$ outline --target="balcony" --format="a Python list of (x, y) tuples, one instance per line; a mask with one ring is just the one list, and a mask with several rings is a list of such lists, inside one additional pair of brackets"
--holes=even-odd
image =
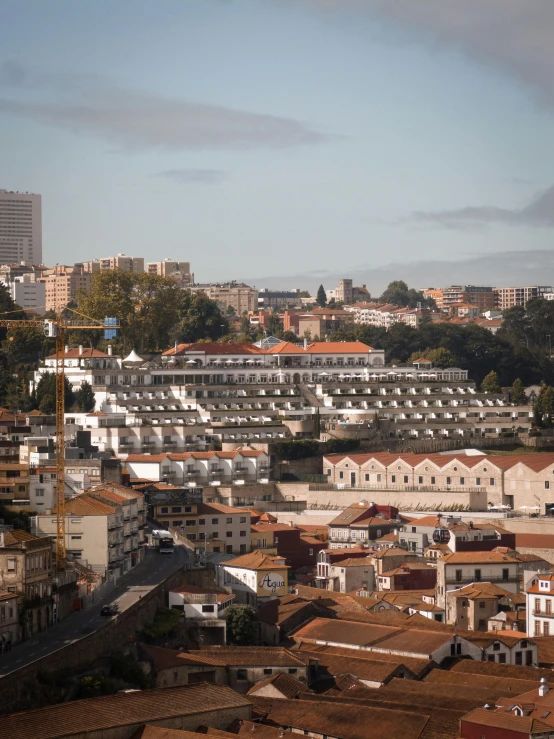
[(479, 582), (488, 583), (486, 582), (495, 583), (519, 583), (519, 576), (516, 574), (507, 578), (500, 575), (482, 576), (478, 578), (470, 575), (464, 576), (460, 579), (449, 576), (445, 578), (446, 585), (461, 585)]
[(548, 618), (554, 618), (554, 612), (552, 611), (546, 611), (538, 609), (533, 609), (532, 614), (532, 615), (537, 616)]

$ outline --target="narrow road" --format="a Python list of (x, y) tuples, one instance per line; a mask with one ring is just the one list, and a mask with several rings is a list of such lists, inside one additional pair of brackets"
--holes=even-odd
[(117, 587), (86, 610), (74, 612), (66, 618), (26, 641), (13, 647), (11, 651), (0, 655), (0, 678), (30, 663), (64, 647), (103, 627), (110, 619), (99, 615), (102, 606), (110, 604), (117, 600), (120, 612), (124, 611), (136, 602), (143, 594), (148, 592), (161, 583), (177, 570), (188, 562), (187, 550), (182, 545), (175, 545), (173, 555), (165, 555), (154, 552), (147, 552), (145, 560), (123, 576)]

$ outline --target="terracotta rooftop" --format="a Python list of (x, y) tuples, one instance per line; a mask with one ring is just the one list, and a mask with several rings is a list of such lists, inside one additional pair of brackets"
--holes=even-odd
[(119, 727), (129, 726), (230, 708), (248, 707), (252, 702), (225, 686), (218, 686), (205, 683), (200, 683), (182, 687), (140, 691), (62, 703), (14, 714), (2, 716), (2, 731), (12, 739), (57, 739), (75, 734), (98, 733)]
[(258, 682), (248, 691), (248, 695), (254, 695), (260, 690), (269, 685), (271, 685), (285, 697), (291, 699), (295, 698), (300, 694), (308, 691), (309, 689), (306, 684), (297, 679), (292, 675), (280, 672)]
[(283, 647), (219, 647), (215, 646), (181, 653), (183, 658), (196, 657), (200, 660), (216, 660), (218, 664), (231, 665), (285, 667), (292, 667), (305, 666), (307, 660), (300, 654), (295, 653)]
[[(113, 356), (96, 349), (84, 347), (82, 349), (76, 348), (70, 348), (64, 352), (63, 357), (66, 358), (114, 358)], [(56, 359), (56, 354), (52, 354), (45, 358), (51, 360)]]
[(552, 678), (553, 674), (551, 669), (488, 662), (489, 661), (481, 661), (464, 659), (453, 666), (449, 671), (453, 673), (467, 673), (477, 675), (486, 675), (511, 678), (531, 680), (537, 681), (542, 677)]
[(470, 552), (467, 551), (463, 552), (453, 552), (452, 554), (446, 555), (439, 561), (449, 565), (460, 564), (478, 564), (482, 563), (487, 564), (517, 564), (517, 560), (502, 553), (490, 551), (482, 551)]
[(269, 555), (260, 550), (256, 550), (249, 553), (241, 555), (223, 563), (225, 566), (236, 567), (255, 570), (290, 569), (289, 567), (284, 564), (285, 558)]
[[(114, 507), (96, 499), (87, 494), (82, 494), (70, 499), (65, 502), (65, 515), (96, 516), (115, 514), (116, 510)], [(49, 514), (43, 513), (42, 516), (48, 516)], [(54, 509), (51, 514), (55, 514)]]
[(475, 724), (479, 726), (484, 726), (493, 727), (503, 731), (509, 731), (512, 736), (529, 736), (543, 733), (547, 735), (551, 734), (552, 726), (530, 716), (518, 716), (511, 712), (493, 710), (489, 710), (482, 708), (477, 708), (467, 714), (461, 718), (461, 725), (468, 724)]

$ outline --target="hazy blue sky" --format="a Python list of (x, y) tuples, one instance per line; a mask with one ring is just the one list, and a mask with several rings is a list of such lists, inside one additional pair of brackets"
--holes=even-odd
[[(40, 192), (43, 196), (44, 256), (46, 263), (70, 262), (122, 252), (153, 260), (168, 257), (190, 260), (198, 280), (300, 274), (320, 269), (343, 274), (395, 264), (479, 258), (497, 252), (551, 250), (554, 221), (554, 159), (552, 141), (554, 102), (554, 2), (547, 0), (361, 0), (0, 0), (0, 187)], [(475, 274), (475, 283), (493, 277)]]

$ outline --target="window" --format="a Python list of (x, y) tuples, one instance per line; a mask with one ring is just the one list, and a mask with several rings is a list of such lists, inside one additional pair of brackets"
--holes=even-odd
[(309, 556), (313, 556), (314, 552), (313, 548), (310, 548), (309, 551)]
[(409, 480), (409, 478), (406, 474), (404, 477), (404, 483), (407, 484), (408, 484)]
[(480, 569), (476, 569), (475, 572), (475, 581), (477, 582), (481, 581), (481, 571)]
[(545, 613), (547, 614), (551, 614), (552, 610), (552, 605), (551, 600), (547, 598), (545, 602)]
[(436, 481), (436, 479), (433, 475), (431, 478), (431, 484), (434, 485)]
[(509, 570), (510, 569), (506, 568), (502, 570), (502, 577), (503, 581), (505, 581), (509, 580)]
[[(212, 532), (212, 539), (218, 539), (218, 532)], [(215, 549), (214, 550), (215, 552)]]
[(192, 519), (190, 519), (186, 521), (186, 525), (187, 527), (191, 527), (196, 525), (196, 520)]
[(549, 481), (545, 481), (544, 485), (545, 489), (549, 489), (550, 487), (550, 483)]
[(522, 657), (522, 653), (521, 651), (517, 651), (516, 653), (515, 651), (515, 664), (518, 665), (522, 665), (523, 663)]
[(495, 478), (490, 478), (489, 482), (490, 486), (495, 486)]
[(185, 506), (185, 513), (189, 513), (192, 512), (192, 507), (190, 506)]
[(246, 532), (247, 531), (244, 530), (240, 531), (240, 537), (246, 537)]
[(215, 606), (213, 605), (202, 605), (202, 613), (214, 613), (215, 611)]
[(423, 484), (423, 476), (419, 476), (418, 479), (418, 484)]
[(331, 476), (332, 472), (332, 470), (331, 469), (327, 469), (327, 473), (326, 471), (327, 476)]
[(212, 518), (211, 521), (212, 524), (216, 524), (217, 526), (218, 522), (218, 518)]
[(237, 672), (237, 680), (239, 680), (243, 681), (247, 680), (247, 670), (245, 669), (238, 669)]
[(526, 665), (530, 666), (533, 665), (533, 654), (532, 650), (528, 650), (527, 652), (526, 650)]
[(370, 478), (369, 474), (365, 474), (365, 481), (368, 482)]
[(339, 479), (343, 479), (344, 478), (344, 474), (343, 471), (339, 471)]
[(168, 507), (163, 507), (160, 509), (161, 513), (168, 513), (169, 510)]
[(447, 477), (446, 480), (446, 484), (449, 485), (451, 484), (451, 477)]
[(534, 625), (534, 634), (535, 636), (539, 636), (541, 635), (540, 622), (541, 621), (535, 620)]
[(540, 598), (535, 598), (534, 601), (534, 612), (536, 613), (540, 613)]
[(462, 570), (460, 569), (455, 571), (455, 578), (457, 582), (460, 582), (462, 579)]
[(203, 526), (205, 525), (206, 521), (205, 519), (199, 519), (198, 521), (198, 525)]
[(396, 477), (397, 476), (393, 475), (391, 477), (391, 482), (394, 483), (396, 482)]
[(277, 544), (279, 543), (279, 539), (276, 535), (274, 538), (274, 543)]
[(174, 513), (181, 513), (181, 506), (174, 506), (171, 508), (171, 512)]
[(481, 485), (481, 479), (482, 478), (478, 477), (476, 479), (476, 485), (479, 486)]
[(498, 655), (498, 662), (501, 663), (506, 663), (506, 654), (502, 653)]
[(243, 517), (239, 517), (241, 518), (239, 519), (240, 523), (246, 523), (246, 518), (244, 515)]
[(16, 572), (16, 558), (8, 558), (7, 563), (7, 571), (10, 572)]
[(460, 485), (464, 485), (465, 483), (465, 477), (460, 477)]
[(479, 603), (479, 607), (480, 609), (484, 609), (485, 607), (485, 603), (484, 601), (480, 601)]
[(495, 651), (499, 651), (500, 649), (500, 644), (499, 642), (495, 642), (493, 645), (493, 650)]
[(377, 477), (377, 482), (381, 482), (381, 475), (379, 472), (376, 477)]
[(297, 674), (297, 668), (289, 668), (288, 671), (289, 674)]
[(81, 540), (81, 536), (79, 534), (78, 536), (72, 535), (71, 538), (73, 540)]
[(233, 535), (232, 532), (228, 531), (226, 533), (226, 537), (228, 538), (232, 538)]
[(272, 669), (270, 668), (266, 668), (263, 670), (263, 674), (267, 675), (271, 675), (272, 673)]

